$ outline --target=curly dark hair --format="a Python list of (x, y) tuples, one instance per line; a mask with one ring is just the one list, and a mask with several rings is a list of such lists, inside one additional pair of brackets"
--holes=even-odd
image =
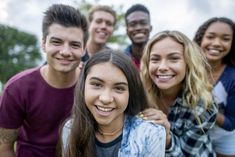
[(225, 23), (229, 25), (232, 28), (233, 32), (233, 36), (231, 48), (229, 53), (228, 54), (228, 55), (223, 58), (223, 63), (227, 64), (228, 65), (235, 65), (235, 37), (234, 39), (235, 31), (235, 24), (231, 19), (224, 17), (213, 17), (204, 22), (198, 29), (195, 34), (194, 38), (193, 39), (200, 47), (201, 45), (201, 43), (206, 31), (212, 23), (219, 22)]
[(135, 4), (133, 5), (126, 11), (125, 16), (125, 21), (127, 24), (127, 16), (134, 12), (139, 11), (143, 12), (149, 15), (150, 17), (150, 12), (149, 11), (144, 5), (140, 4)]

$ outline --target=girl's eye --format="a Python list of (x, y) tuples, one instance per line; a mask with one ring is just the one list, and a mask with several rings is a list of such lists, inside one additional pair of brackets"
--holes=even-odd
[(175, 57), (169, 59), (172, 61), (177, 61), (181, 58)]
[(224, 41), (231, 41), (231, 38), (223, 38)]
[(155, 61), (159, 61), (161, 59), (157, 58), (151, 58), (151, 60)]
[(123, 93), (122, 92), (126, 91), (126, 88), (121, 86), (117, 86), (116, 88), (115, 86), (115, 90), (119, 93)]
[(207, 39), (213, 39), (215, 37), (213, 36), (206, 36)]
[(102, 84), (101, 83), (93, 82), (92, 81), (91, 85), (96, 88), (101, 87), (102, 87)]
[(160, 58), (155, 57), (151, 57), (150, 60), (152, 62), (156, 62), (160, 61)]

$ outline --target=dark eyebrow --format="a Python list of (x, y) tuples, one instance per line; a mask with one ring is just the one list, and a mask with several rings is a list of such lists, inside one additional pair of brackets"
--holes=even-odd
[[(223, 34), (223, 36), (227, 36), (231, 37), (233, 35), (229, 34)], [(213, 35), (217, 34), (214, 32), (208, 32), (208, 34)]]
[(51, 37), (50, 40), (62, 40), (60, 38), (56, 37)]
[(101, 82), (105, 82), (103, 80), (97, 77), (92, 77), (88, 80), (96, 80)]
[(52, 37), (48, 40), (50, 41), (54, 41), (52, 40), (57, 41), (63, 41), (59, 38), (55, 37)]
[(71, 43), (76, 44), (82, 45), (82, 42), (80, 41), (71, 41)]
[(117, 82), (119, 83), (115, 83), (115, 85), (122, 85), (127, 86), (129, 85), (125, 82)]
[[(63, 43), (63, 39), (56, 37), (52, 36), (50, 39), (50, 41), (54, 40), (58, 41), (62, 41)], [(82, 43), (79, 39), (79, 41), (70, 41), (71, 44), (77, 44), (82, 45)]]
[[(97, 77), (92, 77), (88, 80), (96, 80), (101, 82), (105, 82), (103, 80)], [(115, 85), (123, 85), (128, 86), (128, 83), (126, 82), (117, 82), (119, 83), (115, 83)]]

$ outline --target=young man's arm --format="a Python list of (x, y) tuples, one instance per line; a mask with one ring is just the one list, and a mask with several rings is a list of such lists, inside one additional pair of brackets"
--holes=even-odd
[(18, 133), (18, 129), (10, 129), (0, 128), (0, 157), (15, 157), (14, 144), (17, 139)]

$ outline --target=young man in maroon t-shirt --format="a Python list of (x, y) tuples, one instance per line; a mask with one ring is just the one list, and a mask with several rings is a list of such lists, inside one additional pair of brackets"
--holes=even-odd
[[(73, 91), (79, 75), (79, 70), (78, 66), (82, 57), (87, 37), (87, 27), (86, 18), (76, 9), (70, 6), (58, 4), (48, 8), (43, 19), (42, 28), (43, 35), (42, 44), (42, 48), (46, 54), (47, 62), (45, 65), (24, 71), (12, 77), (6, 85), (1, 97), (0, 104), (0, 157), (55, 157), (55, 151), (58, 135), (59, 127), (70, 114), (73, 102)], [(15, 152), (13, 146), (16, 141), (17, 143)]]

